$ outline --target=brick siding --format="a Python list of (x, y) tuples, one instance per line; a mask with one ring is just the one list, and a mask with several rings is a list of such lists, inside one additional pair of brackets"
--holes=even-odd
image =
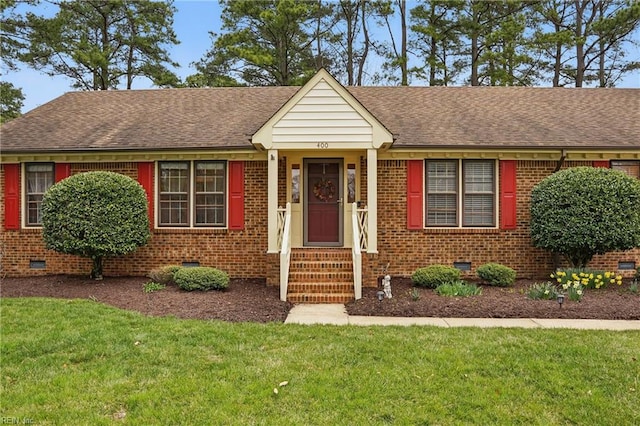
[[(395, 276), (409, 276), (419, 267), (434, 264), (452, 265), (456, 262), (471, 262), (472, 269), (468, 276), (473, 276), (477, 267), (488, 262), (497, 262), (515, 269), (522, 278), (545, 278), (554, 268), (553, 256), (547, 252), (532, 246), (528, 226), (530, 219), (530, 193), (535, 185), (554, 171), (557, 163), (552, 161), (517, 161), (518, 180), (517, 187), (517, 230), (483, 229), (440, 229), (408, 230), (406, 224), (406, 193), (407, 171), (406, 160), (378, 160), (378, 256), (370, 256), (365, 262), (364, 285), (375, 285), (385, 265), (390, 262), (389, 272)], [(640, 266), (640, 248), (622, 253), (617, 252), (595, 257), (589, 267), (616, 271), (619, 260), (634, 260)], [(565, 162), (563, 168), (592, 164), (591, 162)]]
[[(155, 267), (197, 260), (203, 266), (219, 267), (234, 277), (264, 277), (266, 268), (267, 226), (267, 163), (258, 161), (247, 161), (245, 165), (245, 229), (240, 231), (231, 231), (224, 229), (154, 229), (147, 245), (126, 256), (106, 259), (104, 273), (108, 276), (143, 276)], [(22, 229), (18, 231), (5, 231), (3, 227), (0, 272), (7, 276), (56, 274), (88, 274), (91, 268), (90, 261), (81, 257), (61, 254), (44, 248), (41, 229)], [(71, 165), (72, 174), (96, 170), (111, 170), (137, 179), (136, 163), (83, 163)], [(28, 263), (33, 260), (46, 260), (46, 269), (30, 269)], [(2, 202), (0, 218), (4, 227), (4, 202)], [(0, 176), (0, 182), (4, 194), (4, 168)]]
[[(532, 247), (528, 228), (531, 191), (534, 185), (553, 172), (558, 163), (551, 161), (518, 161), (517, 214), (517, 228), (513, 230), (484, 229), (408, 230), (406, 224), (406, 193), (407, 167), (405, 160), (378, 160), (378, 254), (363, 255), (363, 286), (376, 286), (385, 264), (390, 263), (389, 272), (395, 276), (410, 276), (416, 268), (436, 263), (451, 265), (455, 262), (472, 262), (471, 276), (477, 267), (488, 262), (498, 262), (516, 269), (521, 278), (545, 278), (554, 267), (553, 258), (548, 252)], [(269, 285), (278, 285), (279, 255), (266, 255), (267, 239), (267, 163), (262, 161), (246, 161), (245, 166), (245, 228), (240, 231), (216, 229), (155, 229), (148, 245), (127, 256), (107, 259), (105, 263), (105, 276), (130, 275), (139, 276), (158, 266), (194, 261), (198, 261), (201, 265), (218, 267), (226, 271), (233, 277), (267, 277)], [(41, 229), (4, 230), (4, 201), (1, 202), (0, 218), (3, 228), (0, 244), (0, 273), (7, 276), (54, 274), (87, 274), (91, 268), (90, 261), (76, 256), (64, 255), (44, 249)], [(137, 179), (136, 163), (75, 163), (70, 166), (72, 174), (93, 170), (112, 170)], [(590, 267), (616, 271), (618, 261), (634, 261), (640, 266), (640, 248), (622, 253), (617, 252), (593, 258)], [(279, 204), (285, 205), (286, 159), (281, 158), (279, 169)], [(361, 199), (366, 202), (366, 158), (362, 158), (360, 179)], [(46, 269), (30, 269), (28, 263), (33, 260), (46, 260)], [(4, 167), (0, 172), (0, 186), (4, 195)], [(564, 168), (592, 163), (566, 162)]]

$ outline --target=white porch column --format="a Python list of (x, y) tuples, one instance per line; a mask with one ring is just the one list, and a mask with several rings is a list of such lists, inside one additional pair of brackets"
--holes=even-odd
[(368, 253), (378, 253), (377, 246), (377, 149), (367, 149), (367, 197), (368, 219)]
[(278, 253), (279, 249), (277, 240), (278, 224), (278, 150), (270, 149), (267, 154), (268, 168), (267, 190), (268, 194), (267, 200), (268, 220), (268, 253)]

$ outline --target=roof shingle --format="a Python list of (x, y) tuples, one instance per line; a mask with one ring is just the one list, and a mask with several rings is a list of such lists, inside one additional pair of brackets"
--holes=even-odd
[[(347, 87), (348, 91), (388, 129), (394, 134), (396, 147), (572, 148), (640, 148), (640, 89), (585, 89), (510, 87)], [(251, 136), (296, 93), (299, 87), (234, 87), (229, 88), (177, 89), (79, 92), (70, 92), (2, 126), (1, 133), (1, 149), (5, 152), (30, 152), (189, 149), (228, 149), (251, 148)]]

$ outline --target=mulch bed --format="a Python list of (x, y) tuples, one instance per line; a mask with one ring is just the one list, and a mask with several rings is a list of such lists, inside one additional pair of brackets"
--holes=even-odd
[(164, 289), (150, 293), (143, 292), (143, 284), (150, 281), (144, 277), (106, 277), (99, 282), (85, 277), (56, 275), (18, 278), (4, 278), (0, 290), (1, 297), (49, 297), (71, 299), (90, 299), (123, 309), (130, 310), (153, 316), (174, 316), (180, 318), (205, 319), (214, 319), (232, 322), (284, 322), (291, 307), (291, 303), (279, 301), (279, 289), (275, 287), (267, 287), (264, 280), (256, 279), (236, 279), (231, 281), (228, 289), (224, 291), (192, 292), (183, 291), (173, 284)]
[(629, 290), (629, 282), (625, 281), (621, 287), (616, 285), (594, 290), (586, 290), (581, 302), (570, 301), (566, 297), (562, 307), (554, 300), (533, 300), (526, 297), (527, 290), (534, 281), (526, 280), (518, 280), (513, 287), (504, 288), (480, 285), (483, 294), (469, 297), (449, 297), (439, 296), (431, 289), (419, 289), (419, 300), (412, 298), (412, 284), (409, 278), (392, 278), (392, 298), (379, 302), (376, 293), (379, 289), (367, 288), (363, 289), (363, 298), (347, 305), (349, 315), (370, 315), (420, 317), (506, 318), (561, 318), (584, 319), (613, 319), (636, 320), (640, 319), (640, 295)]
[[(263, 279), (234, 279), (226, 291), (186, 292), (173, 285), (152, 293), (143, 293), (143, 284), (150, 280), (143, 277), (108, 277), (101, 281), (91, 280), (85, 277), (57, 275), (3, 279), (0, 288), (0, 296), (5, 297), (45, 297), (90, 299), (124, 309), (131, 310), (154, 316), (174, 316), (180, 318), (213, 319), (235, 322), (283, 322), (293, 304), (279, 300), (279, 288), (267, 287)], [(376, 295), (378, 288), (363, 288), (363, 299), (347, 304), (347, 310), (350, 315), (365, 315), (422, 317), (563, 318), (640, 320), (640, 295), (629, 292), (629, 283), (597, 290), (587, 290), (581, 302), (566, 301), (561, 308), (556, 301), (531, 300), (526, 297), (526, 290), (533, 281), (519, 280), (513, 287), (505, 288), (482, 286), (482, 295), (464, 298), (438, 296), (431, 290), (419, 288), (419, 299), (413, 300), (411, 280), (406, 278), (392, 278), (392, 298), (379, 302)]]

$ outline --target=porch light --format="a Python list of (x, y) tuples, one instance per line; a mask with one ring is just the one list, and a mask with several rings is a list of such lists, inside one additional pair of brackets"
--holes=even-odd
[(558, 294), (557, 299), (558, 305), (559, 303), (560, 308), (562, 308), (562, 305), (564, 302), (565, 297), (564, 294)]

